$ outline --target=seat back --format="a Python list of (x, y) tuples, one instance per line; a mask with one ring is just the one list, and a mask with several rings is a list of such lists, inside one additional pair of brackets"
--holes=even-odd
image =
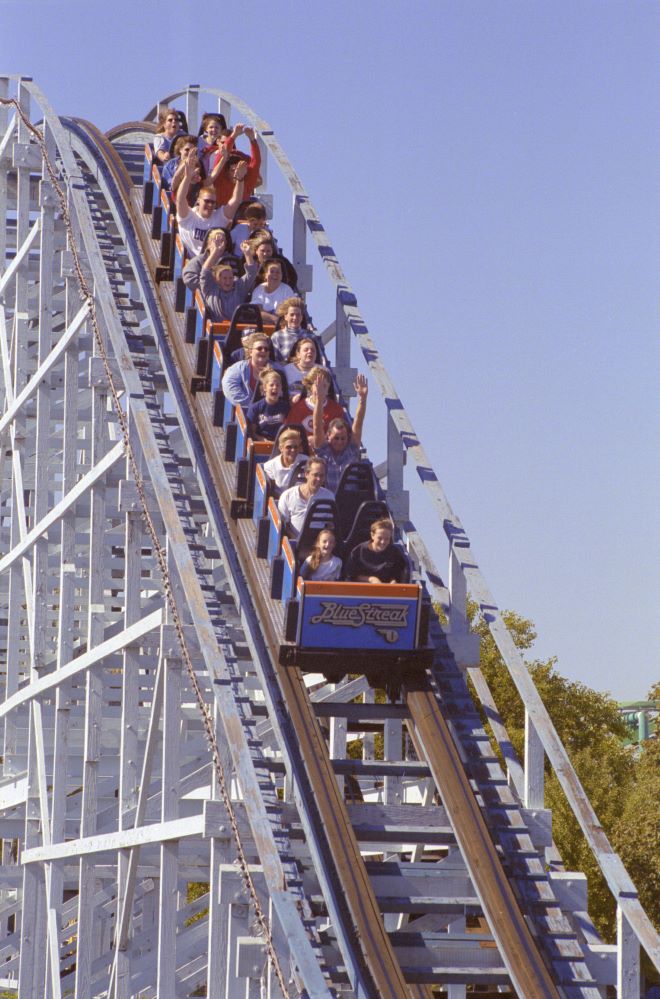
[(289, 424), (283, 424), (278, 430), (273, 443), (273, 455), (279, 454), (279, 440), (281, 433), (287, 430), (297, 430), (300, 435), (302, 447), (301, 446), (302, 453), (309, 456), (310, 452), (309, 445), (306, 431), (302, 424), (293, 423)]
[(260, 332), (264, 331), (261, 312), (257, 305), (246, 303), (237, 307), (232, 317), (228, 332), (224, 340), (223, 349), (226, 366), (230, 363), (231, 354), (236, 350), (242, 347), (242, 338), (246, 327), (253, 327)]
[(351, 530), (357, 511), (363, 503), (375, 500), (376, 496), (376, 483), (372, 465), (369, 461), (353, 462), (345, 467), (342, 473), (336, 493), (336, 500), (339, 513), (339, 537), (344, 538)]
[(297, 538), (296, 551), (296, 559), (298, 567), (311, 552), (314, 546), (318, 533), (325, 528), (330, 528), (337, 533), (338, 511), (336, 501), (327, 499), (318, 499), (312, 501), (309, 505), (301, 531)]
[(389, 511), (385, 501), (375, 500), (369, 500), (362, 503), (356, 513), (351, 527), (347, 535), (341, 539), (339, 556), (345, 558), (355, 546), (369, 540), (371, 524), (376, 520), (390, 517)]

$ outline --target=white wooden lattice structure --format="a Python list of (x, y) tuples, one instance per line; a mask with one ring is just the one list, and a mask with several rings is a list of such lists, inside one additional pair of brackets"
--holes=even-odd
[[(284, 748), (282, 709), (271, 702), (263, 677), (267, 667), (255, 616), (240, 585), (238, 572), (160, 334), (152, 287), (140, 266), (139, 249), (75, 125), (62, 124), (31, 81), (4, 78), (0, 80), (0, 320), (0, 671), (4, 680), (2, 705), (0, 985), (26, 996), (188, 996), (205, 987), (207, 996), (366, 995), (343, 933), (315, 909), (321, 896), (332, 914), (332, 891)], [(543, 802), (543, 758), (551, 760), (619, 905), (619, 943), (608, 949), (589, 925), (583, 876), (555, 870), (553, 886), (574, 919), (593, 982), (581, 994), (598, 996), (611, 983), (621, 999), (639, 995), (639, 943), (657, 960), (658, 944), (631, 882), (598, 824), (477, 567), (464, 530), (451, 509), (388, 377), (313, 208), (268, 125), (233, 97), (214, 91), (211, 97), (228, 117), (233, 106), (257, 125), (264, 153), (271, 152), (293, 190), (293, 260), (308, 288), (307, 234), (315, 241), (336, 288), (337, 314), (327, 330), (341, 387), (351, 394), (351, 340), (355, 337), (387, 404), (387, 460), (383, 471), (391, 504), (430, 587), (448, 612), (450, 649), (469, 671), (503, 748), (510, 783), (534, 838), (552, 864), (552, 843)], [(434, 870), (438, 893), (464, 901), (436, 917), (433, 940), (449, 994), (458, 999), (471, 982), (506, 986), (512, 970), (465, 925), (465, 912), (479, 904), (447, 821), (439, 834), (440, 808), (428, 842), (443, 843), (443, 860)], [(525, 765), (515, 760), (480, 672), (464, 612), (467, 592), (480, 603), (527, 707)], [(382, 894), (401, 893), (401, 905), (386, 909), (386, 929), (402, 930), (424, 846), (406, 844), (400, 808), (434, 800), (429, 774), (409, 779), (392, 769), (379, 792), (381, 827), (402, 822), (401, 842), (390, 839), (387, 850), (400, 866)], [(405, 451), (437, 509), (451, 546), (446, 589), (410, 519), (403, 469)], [(314, 698), (347, 704), (330, 722), (332, 757), (346, 756), (347, 726), (360, 709), (348, 702), (369, 693), (358, 679), (335, 691), (319, 685)], [(383, 712), (385, 760), (400, 760), (402, 717)], [(184, 94), (190, 123), (198, 116), (199, 90)], [(230, 812), (215, 775), (224, 772)], [(377, 836), (364, 853), (385, 850)]]

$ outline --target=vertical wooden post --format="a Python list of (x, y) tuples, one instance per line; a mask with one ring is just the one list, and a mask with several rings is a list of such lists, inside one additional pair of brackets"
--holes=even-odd
[[(164, 629), (161, 633), (161, 656), (165, 656), (165, 685), (163, 710), (161, 801), (161, 821), (165, 822), (177, 818), (179, 813), (178, 787), (179, 779), (179, 756), (181, 713), (181, 657), (178, 649), (167, 649)], [(157, 962), (157, 993), (160, 999), (176, 999), (176, 955), (178, 872), (178, 842), (167, 841), (160, 846), (160, 881), (158, 949)], [(174, 561), (167, 551), (170, 572), (174, 572)]]
[(525, 710), (525, 740), (524, 763), (524, 801), (525, 807), (530, 809), (543, 808), (544, 804), (544, 752), (542, 743), (527, 710)]
[(395, 521), (397, 525), (409, 519), (409, 493), (404, 488), (404, 451), (399, 432), (392, 418), (391, 412), (388, 407), (387, 424), (387, 501)]
[[(384, 723), (384, 760), (401, 761), (402, 755), (403, 723), (397, 719), (386, 719)], [(402, 781), (400, 777), (386, 776), (384, 780), (384, 792), (383, 799), (385, 804), (398, 805), (402, 803)]]
[(350, 398), (355, 394), (352, 385), (354, 375), (351, 366), (351, 343), (352, 339), (350, 325), (344, 311), (338, 291), (336, 302), (335, 335), (335, 377), (341, 391), (345, 398)]
[[(0, 261), (6, 261), (7, 237), (7, 226), (8, 166), (4, 167), (0, 166), (0, 218), (2, 222), (0, 226)], [(3, 139), (9, 126), (9, 111), (6, 105), (0, 104), (0, 142)], [(7, 98), (9, 94), (9, 79), (5, 76), (0, 76), (0, 98)]]
[[(466, 920), (464, 915), (451, 919), (447, 927), (448, 934), (464, 934), (466, 931)], [(447, 999), (466, 999), (466, 986), (463, 984), (451, 984), (447, 986)]]
[[(57, 688), (55, 707), (55, 722), (52, 783), (51, 842), (57, 843), (65, 840), (68, 794), (67, 777), (69, 761), (70, 692), (71, 682), (63, 682)], [(73, 658), (73, 643), (75, 592), (75, 511), (70, 511), (62, 518), (60, 532), (60, 553), (57, 668), (60, 669)], [(65, 494), (75, 485), (78, 407), (78, 344), (74, 342), (65, 353), (63, 394), (64, 404), (62, 443), (62, 490)], [(64, 881), (64, 863), (51, 863), (46, 871), (49, 912), (49, 921), (60, 931)], [(79, 302), (71, 276), (65, 279), (66, 296), (65, 317), (67, 328), (78, 310)], [(56, 955), (51, 948), (49, 953), (52, 995), (59, 995), (60, 971), (59, 951)]]
[(223, 98), (219, 98), (218, 103), (218, 107), (219, 113), (223, 115), (229, 128), (230, 125), (232, 109), (231, 104), (227, 100)]
[[(229, 865), (231, 860), (231, 840), (227, 832), (223, 830), (223, 834), (212, 835), (210, 849), (209, 904), (208, 931), (208, 952), (207, 999), (224, 999), (225, 992), (224, 983), (226, 979), (225, 954), (224, 942), (228, 934), (228, 907), (220, 900), (220, 875), (222, 864)], [(217, 779), (212, 767), (211, 772), (211, 801), (219, 801), (220, 797)], [(218, 742), (222, 744), (221, 725), (216, 703), (214, 701), (214, 727)]]
[[(329, 745), (330, 757), (334, 759), (345, 759), (347, 751), (347, 727), (346, 718), (339, 716), (334, 716), (330, 718), (330, 743)], [(344, 792), (344, 777), (337, 775), (335, 778), (342, 796)]]
[[(39, 843), (39, 815), (36, 770), (37, 765), (34, 727), (30, 710), (27, 759), (23, 758), (19, 744), (15, 717), (7, 720), (5, 732), (5, 770), (14, 773), (26, 768), (28, 784), (26, 808), (25, 843), (32, 847)], [(23, 904), (21, 914), (19, 976), (19, 993), (27, 995), (33, 993), (36, 953), (42, 941), (37, 941), (39, 882), (36, 868), (30, 864), (23, 870)], [(17, 563), (10, 568), (9, 596), (8, 649), (6, 696), (18, 689), (19, 681), (27, 679), (27, 664), (19, 658), (21, 618), (24, 614), (23, 604), (32, 605), (32, 591), (25, 584), (29, 574), (23, 575), (23, 568)], [(26, 383), (29, 369), (27, 359), (29, 261), (25, 260), (14, 276), (14, 281), (13, 392), (14, 399)], [(12, 426), (13, 467), (13, 497), (10, 544), (15, 546), (25, 529), (25, 500), (21, 462), (20, 443), (25, 433), (22, 415)], [(29, 231), (30, 193), (30, 170), (26, 158), (16, 161), (16, 249), (20, 248)], [(19, 118), (17, 131), (18, 145), (16, 152), (21, 154), (21, 146), (29, 147), (30, 134), (25, 124)], [(26, 87), (19, 82), (18, 97), (23, 112), (30, 115), (30, 96)]]
[(450, 598), (449, 629), (452, 634), (462, 635), (468, 633), (467, 606), (467, 582), (460, 561), (452, 547), (450, 551), (448, 573), (448, 585)]
[[(123, 652), (120, 747), (119, 754), (119, 805), (118, 830), (130, 829), (138, 800), (138, 750), (140, 657), (137, 649), (129, 649)], [(133, 496), (128, 496), (124, 502), (120, 499), (125, 515), (124, 538), (124, 624), (127, 628), (140, 618), (142, 523), (141, 513), (130, 501)], [(117, 951), (116, 989), (114, 999), (128, 999), (131, 993), (129, 948), (120, 947)], [(117, 872), (118, 876), (117, 913), (121, 912), (126, 901), (131, 851), (122, 849), (118, 855)], [(126, 485), (135, 486), (131, 462), (126, 458)], [(132, 436), (133, 417), (130, 398), (128, 404), (129, 436)]]
[(312, 268), (307, 262), (306, 256), (307, 252), (307, 225), (301, 209), (300, 196), (295, 193), (293, 197), (292, 220), (292, 262), (296, 270), (298, 278), (298, 288), (304, 294), (312, 291)]
[(617, 910), (617, 999), (640, 999), (640, 945), (635, 933), (620, 907), (618, 905)]
[(190, 134), (196, 135), (199, 125), (199, 85), (192, 84), (188, 86), (186, 93), (186, 117)]
[[(93, 835), (96, 831), (96, 821), (98, 810), (98, 767), (101, 755), (103, 692), (102, 666), (88, 670), (86, 682), (82, 807), (80, 837)], [(90, 498), (89, 535), (87, 647), (92, 649), (103, 641), (104, 613), (104, 570), (103, 559), (106, 505), (104, 480), (99, 480), (92, 488)], [(92, 988), (92, 964), (96, 939), (94, 923), (95, 859), (85, 856), (79, 862), (79, 891), (75, 999), (86, 999)], [(107, 386), (102, 382), (96, 383), (92, 375), (92, 445), (89, 457), (90, 467), (94, 467), (104, 454), (107, 436), (106, 414), (107, 404)], [(98, 347), (95, 342), (94, 354), (98, 357)]]

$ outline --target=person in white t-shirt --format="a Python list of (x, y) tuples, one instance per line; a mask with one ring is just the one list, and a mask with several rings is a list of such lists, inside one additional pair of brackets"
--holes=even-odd
[(303, 527), (307, 511), (312, 501), (319, 499), (334, 500), (334, 495), (328, 490), (324, 488), (326, 469), (325, 463), (322, 458), (309, 458), (305, 471), (305, 480), (302, 484), (293, 486), (283, 492), (278, 502), (278, 509), (292, 536), (297, 537)]
[(201, 251), (206, 233), (211, 228), (229, 228), (243, 196), (243, 180), (247, 167), (240, 164), (236, 171), (236, 180), (232, 197), (226, 205), (217, 207), (214, 186), (201, 186), (196, 203), (191, 209), (186, 198), (192, 177), (197, 165), (196, 151), (195, 155), (189, 154), (185, 161), (183, 179), (177, 191), (177, 219), (179, 232), (182, 241), (192, 257), (198, 255)]
[(264, 282), (256, 287), (252, 293), (251, 302), (256, 304), (260, 307), (264, 321), (268, 323), (275, 323), (274, 315), (278, 306), (287, 299), (294, 296), (294, 290), (283, 281), (283, 270), (281, 262), (276, 259), (271, 259), (264, 268)]

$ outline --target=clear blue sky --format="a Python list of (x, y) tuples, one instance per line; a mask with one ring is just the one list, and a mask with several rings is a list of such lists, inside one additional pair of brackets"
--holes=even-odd
[[(660, 675), (658, 667), (658, 324), (660, 85), (660, 7), (650, 2), (496, 0), (437, 2), (250, 2), (202, 6), (189, 3), (0, 0), (0, 70), (33, 75), (58, 112), (89, 118), (103, 128), (141, 116), (160, 97), (193, 81), (239, 94), (272, 124), (323, 220), (374, 337), (453, 505), (464, 523), (496, 600), (536, 621), (539, 657), (556, 654), (561, 672), (624, 699), (640, 698)], [(440, 526), (422, 513), (418, 518), (445, 560)], [(332, 317), (316, 313), (319, 327)]]

